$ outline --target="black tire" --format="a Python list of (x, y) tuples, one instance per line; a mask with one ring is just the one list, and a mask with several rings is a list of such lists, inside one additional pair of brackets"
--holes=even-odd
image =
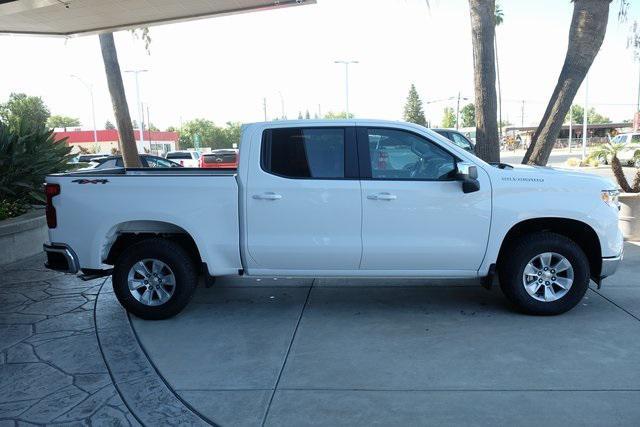
[[(564, 236), (549, 232), (540, 232), (526, 235), (520, 238), (505, 251), (498, 266), (500, 286), (507, 299), (521, 312), (534, 315), (555, 315), (563, 313), (575, 307), (582, 299), (588, 289), (590, 278), (590, 269), (587, 257), (578, 244)], [(574, 277), (573, 282), (568, 292), (560, 298), (554, 301), (540, 301), (531, 296), (524, 287), (523, 278), (525, 267), (535, 256), (547, 252), (553, 252), (563, 256), (572, 264)]]
[[(153, 238), (136, 243), (125, 250), (118, 258), (115, 264), (112, 279), (114, 292), (121, 305), (130, 313), (145, 320), (159, 320), (169, 318), (177, 314), (188, 304), (194, 293), (197, 283), (197, 271), (194, 261), (179, 244), (165, 239)], [(162, 304), (154, 306), (146, 305), (136, 299), (129, 290), (128, 281), (128, 274), (133, 265), (144, 259), (156, 259), (166, 264), (172, 271), (175, 277), (175, 288), (170, 298)]]

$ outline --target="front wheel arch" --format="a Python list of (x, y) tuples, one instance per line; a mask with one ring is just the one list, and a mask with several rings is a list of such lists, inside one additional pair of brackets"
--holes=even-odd
[(561, 235), (577, 243), (586, 255), (589, 262), (591, 276), (594, 280), (599, 278), (602, 266), (602, 251), (599, 237), (593, 228), (584, 222), (572, 219), (552, 217), (545, 217), (543, 218), (535, 218), (522, 221), (514, 225), (505, 236), (501, 245), (497, 260), (497, 268), (500, 269), (500, 265), (504, 263), (505, 257), (509, 257), (509, 249), (518, 240), (526, 235), (541, 232), (549, 232)]

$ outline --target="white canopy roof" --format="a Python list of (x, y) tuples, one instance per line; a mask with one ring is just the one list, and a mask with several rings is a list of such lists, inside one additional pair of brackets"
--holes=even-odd
[(0, 33), (12, 33), (54, 35), (66, 36), (134, 28), (156, 24), (190, 20), (216, 16), (315, 3), (317, 0), (0, 0)]

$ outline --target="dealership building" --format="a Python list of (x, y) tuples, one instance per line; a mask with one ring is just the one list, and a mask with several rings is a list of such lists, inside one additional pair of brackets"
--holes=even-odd
[[(94, 131), (80, 130), (54, 131), (55, 140), (60, 140), (67, 137), (66, 143), (73, 148), (72, 153), (80, 152), (80, 146), (92, 153), (110, 153), (119, 148), (119, 135), (117, 130), (113, 130), (107, 129)], [(179, 132), (144, 131), (142, 140), (139, 131), (135, 130), (135, 135), (137, 148), (140, 153), (148, 152), (156, 154), (161, 154), (178, 149)]]

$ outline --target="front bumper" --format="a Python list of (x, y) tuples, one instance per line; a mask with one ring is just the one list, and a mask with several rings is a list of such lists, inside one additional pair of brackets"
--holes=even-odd
[(600, 279), (603, 279), (612, 275), (616, 272), (618, 268), (620, 263), (623, 259), (623, 252), (619, 256), (615, 257), (602, 258), (602, 265), (601, 270)]
[(43, 248), (47, 257), (47, 261), (45, 263), (45, 267), (50, 269), (67, 273), (78, 273), (79, 269), (79, 265), (77, 256), (73, 250), (68, 245), (60, 243), (53, 243), (49, 245), (44, 243)]

